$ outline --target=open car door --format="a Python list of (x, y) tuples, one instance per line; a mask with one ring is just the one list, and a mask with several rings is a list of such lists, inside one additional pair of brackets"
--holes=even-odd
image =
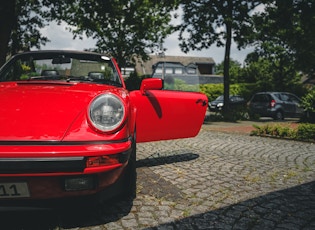
[(182, 138), (193, 137), (197, 135), (203, 123), (207, 106), (207, 98), (205, 94), (194, 92), (186, 92), (166, 90), (162, 90), (162, 79), (151, 78), (149, 79), (143, 79), (140, 90), (130, 92), (130, 97), (137, 110), (136, 117), (137, 142), (144, 142)]

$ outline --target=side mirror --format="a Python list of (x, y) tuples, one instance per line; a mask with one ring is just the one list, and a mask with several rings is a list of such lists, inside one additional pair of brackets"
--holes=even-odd
[(148, 79), (143, 79), (142, 83), (141, 81), (140, 91), (142, 94), (146, 94), (146, 91), (149, 90), (161, 90), (163, 86), (163, 84), (162, 79), (156, 78), (146, 78)]

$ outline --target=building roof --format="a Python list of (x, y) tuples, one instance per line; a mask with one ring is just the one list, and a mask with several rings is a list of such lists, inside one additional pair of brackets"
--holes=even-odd
[(206, 64), (215, 65), (213, 58), (188, 56), (162, 56), (164, 57), (157, 55), (150, 55), (150, 60), (147, 61), (143, 63), (137, 63), (136, 67), (137, 73), (142, 74), (151, 75), (153, 70), (152, 66), (159, 62), (167, 62), (180, 63), (186, 66), (190, 64)]

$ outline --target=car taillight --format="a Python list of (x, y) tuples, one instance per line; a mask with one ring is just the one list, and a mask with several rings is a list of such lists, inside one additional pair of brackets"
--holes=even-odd
[(270, 104), (270, 108), (271, 106), (272, 108), (275, 107), (276, 103), (276, 101), (275, 100), (271, 100)]

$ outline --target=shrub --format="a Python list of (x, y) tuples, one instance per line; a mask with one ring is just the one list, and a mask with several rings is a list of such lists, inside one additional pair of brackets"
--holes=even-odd
[(265, 130), (265, 127), (256, 125), (254, 123), (253, 128), (254, 126), (255, 130), (251, 131), (250, 135), (259, 136), (261, 136), (266, 134), (264, 130)]
[(279, 130), (279, 136), (282, 137), (290, 137), (294, 138), (295, 135), (293, 134), (295, 134), (294, 129), (291, 128), (287, 126), (285, 126), (280, 129)]
[(315, 124), (304, 123), (300, 123), (296, 128), (293, 128), (289, 125), (285, 125), (279, 124), (269, 125), (269, 124), (262, 126), (254, 125), (252, 126), (256, 129), (251, 132), (251, 135), (260, 136), (268, 136), (284, 138), (292, 139), (315, 142)]
[[(230, 95), (239, 95), (243, 97), (248, 101), (251, 97), (257, 90), (255, 84), (247, 83), (241, 83), (239, 84), (231, 84), (230, 87)], [(204, 84), (200, 86), (201, 92), (208, 96), (209, 101), (213, 101), (214, 100), (219, 96), (224, 94), (224, 88), (223, 84)]]
[(224, 84), (202, 84), (204, 85), (200, 85), (200, 91), (205, 94), (208, 98), (209, 101), (211, 101), (215, 100), (218, 96), (223, 95), (224, 90), (223, 85)]
[(310, 140), (315, 141), (315, 124), (310, 124), (304, 123), (306, 124), (300, 124), (297, 129), (296, 134), (296, 139), (301, 140)]
[(303, 117), (303, 119), (306, 123), (307, 122), (315, 123), (315, 88), (314, 88), (308, 92), (303, 98), (302, 96), (302, 105), (306, 112), (305, 117)]
[(302, 106), (308, 111), (315, 112), (315, 88), (314, 88), (308, 92), (302, 99)]
[(200, 89), (199, 85), (188, 84), (184, 81), (180, 79), (175, 79), (173, 86), (171, 86), (167, 84), (164, 82), (164, 88), (167, 89), (177, 90), (182, 91), (199, 92), (200, 90)]

